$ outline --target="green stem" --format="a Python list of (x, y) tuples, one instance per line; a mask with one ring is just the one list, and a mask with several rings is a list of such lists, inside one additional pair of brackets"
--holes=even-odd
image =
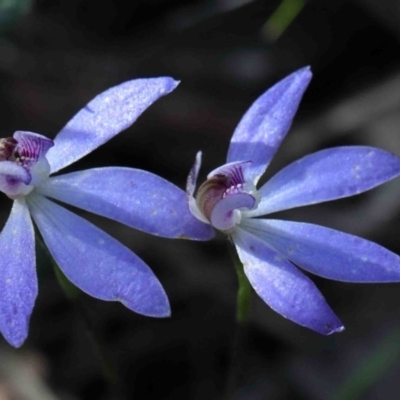
[(245, 276), (243, 265), (238, 258), (237, 254), (235, 254), (236, 258), (235, 266), (237, 274), (238, 280), (237, 306), (236, 315), (236, 320), (238, 325), (243, 325), (247, 323), (249, 317), (249, 313), (251, 300), (251, 286), (246, 275)]
[(232, 400), (234, 397), (236, 387), (240, 376), (244, 350), (244, 345), (247, 334), (247, 324), (249, 315), (251, 300), (251, 286), (244, 272), (243, 265), (239, 259), (236, 250), (230, 241), (229, 246), (230, 253), (236, 269), (238, 280), (238, 287), (236, 309), (236, 325), (235, 332), (231, 347), (230, 359), (228, 367), (225, 391), (225, 400)]

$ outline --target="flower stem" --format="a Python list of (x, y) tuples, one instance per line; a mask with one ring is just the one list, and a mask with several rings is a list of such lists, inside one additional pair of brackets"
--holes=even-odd
[(239, 259), (233, 244), (230, 241), (229, 246), (230, 253), (236, 269), (238, 280), (238, 287), (236, 309), (236, 326), (233, 340), (231, 345), (230, 360), (229, 359), (225, 391), (225, 400), (232, 400), (234, 397), (236, 386), (240, 376), (243, 357), (244, 345), (247, 334), (247, 324), (249, 316), (251, 297), (251, 286), (244, 272), (243, 265)]

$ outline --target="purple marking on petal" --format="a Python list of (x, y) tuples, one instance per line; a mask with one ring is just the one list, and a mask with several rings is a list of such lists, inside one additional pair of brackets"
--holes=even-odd
[(354, 195), (373, 188), (400, 175), (400, 158), (388, 152), (376, 148), (364, 146), (350, 146), (326, 149), (307, 156), (285, 167), (260, 188), (261, 200), (257, 209), (247, 215), (252, 216), (259, 216), (278, 211), (306, 205), (313, 204)]
[(211, 227), (200, 222), (192, 215), (187, 206), (185, 193), (173, 184), (158, 176), (146, 171), (128, 168), (111, 167), (86, 170), (50, 178), (43, 186), (36, 188), (39, 192), (45, 195), (97, 214), (110, 218), (137, 229), (156, 235), (172, 238), (183, 238), (199, 240), (208, 240), (214, 235)]
[(167, 297), (160, 283), (148, 266), (137, 256), (131, 251), (113, 238), (87, 221), (52, 202), (40, 195), (33, 193), (29, 197), (28, 205), (32, 215), (51, 254), (67, 278), (83, 291), (98, 299), (121, 302), (130, 309), (141, 314), (154, 317), (166, 317), (170, 315), (170, 309)]
[(208, 174), (207, 179), (211, 179), (218, 176), (223, 176), (227, 178), (228, 182), (227, 181), (228, 186), (236, 186), (245, 183), (244, 175), (243, 171), (244, 171), (253, 163), (250, 161), (233, 161), (235, 162), (228, 163), (215, 169)]
[(312, 75), (309, 67), (305, 67), (291, 74), (276, 84), (256, 100), (242, 118), (233, 135), (230, 145), (227, 158), (227, 162), (243, 160), (251, 160), (253, 163), (246, 172), (245, 178), (255, 184), (266, 169), (289, 129), (302, 97), (311, 79)]
[[(208, 176), (206, 181), (199, 188), (196, 195), (196, 203), (199, 211), (218, 229), (225, 231), (229, 230), (240, 221), (240, 213), (233, 209), (252, 209), (258, 200), (258, 195), (253, 184), (245, 182), (244, 177), (244, 170), (252, 163), (247, 161), (239, 161), (226, 164), (212, 171)], [(232, 197), (231, 196), (236, 194), (244, 195)], [(221, 200), (230, 196), (229, 200)], [(215, 208), (217, 208), (217, 212), (213, 213)]]
[(345, 328), (326, 302), (324, 298), (312, 281), (303, 274), (293, 265), (282, 257), (257, 237), (237, 227), (233, 236), (239, 257), (243, 264), (245, 273), (254, 289), (261, 298), (275, 311), (294, 322), (326, 335), (341, 331)]
[(22, 165), (29, 167), (33, 163), (37, 162), (41, 157), (45, 156), (49, 149), (54, 146), (54, 142), (50, 139), (44, 136), (32, 132), (22, 131), (16, 131), (13, 136), (17, 141), (18, 143), (15, 150), (18, 154)]
[(243, 228), (253, 233), (272, 246), (283, 255), (302, 268), (312, 273), (326, 278), (340, 281), (360, 283), (400, 282), (400, 257), (381, 246), (365, 239), (338, 231), (313, 224), (276, 220), (249, 219), (244, 222)]
[(219, 201), (215, 206), (212, 211), (210, 221), (213, 226), (217, 229), (224, 231), (230, 231), (235, 225), (239, 223), (241, 218), (241, 214), (239, 210), (247, 209), (251, 209), (255, 205), (256, 201), (255, 197), (249, 194), (245, 193), (235, 193), (228, 195)]
[(29, 321), (34, 305), (38, 290), (37, 280), (35, 266), (35, 257), (34, 232), (31, 220), (24, 199), (19, 199), (14, 202), (9, 219), (0, 235), (0, 331), (8, 342), (15, 347), (20, 347), (28, 336)]
[(31, 179), (31, 175), (25, 168), (13, 161), (2, 161), (0, 164), (0, 191), (11, 197), (18, 195), (24, 187), (30, 183)]
[(161, 78), (138, 79), (126, 82), (111, 88), (98, 95), (76, 114), (58, 134), (54, 140), (55, 146), (49, 150), (47, 157), (53, 173), (75, 162), (133, 124), (140, 115), (153, 103), (161, 97), (171, 92), (180, 83), (168, 77), (159, 77)]

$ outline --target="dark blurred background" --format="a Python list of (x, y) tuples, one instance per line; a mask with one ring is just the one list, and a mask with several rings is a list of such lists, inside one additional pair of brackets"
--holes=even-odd
[[(138, 77), (171, 76), (182, 81), (178, 89), (149, 108), (132, 127), (73, 166), (77, 170), (101, 165), (128, 166), (150, 170), (184, 188), (186, 177), (198, 149), (203, 151), (202, 176), (224, 162), (231, 134), (247, 107), (270, 85), (299, 67), (311, 64), (314, 76), (291, 130), (268, 171), (267, 177), (288, 163), (311, 152), (330, 146), (356, 144), (376, 146), (400, 154), (400, 3), (395, 0), (286, 0), (283, 12), (280, 0), (131, 0), (0, 0), (0, 108), (2, 136), (10, 136), (16, 130), (30, 130), (53, 138), (65, 123), (96, 94), (122, 81)], [(172, 305), (172, 318), (164, 320), (149, 319), (131, 312), (118, 303), (108, 303), (82, 296), (93, 326), (117, 368), (129, 399), (141, 400), (220, 399), (235, 325), (236, 276), (223, 236), (207, 243), (169, 240), (153, 237), (99, 217), (83, 214), (139, 254), (151, 266), (165, 287)], [(347, 328), (344, 332), (326, 338), (285, 320), (254, 296), (237, 400), (308, 399), (397, 399), (400, 388), (400, 284), (360, 285), (335, 282), (312, 277)], [(59, 287), (51, 268), (39, 267), (40, 292), (31, 320), (30, 336), (22, 348), (14, 351), (2, 338), (0, 346), (0, 400), (107, 400), (116, 398), (102, 375), (101, 363), (90, 341), (84, 322)], [(400, 254), (400, 184), (398, 180), (358, 197), (281, 213), (282, 218), (318, 223), (371, 239)], [(5, 222), (12, 202), (1, 196), (1, 225)]]

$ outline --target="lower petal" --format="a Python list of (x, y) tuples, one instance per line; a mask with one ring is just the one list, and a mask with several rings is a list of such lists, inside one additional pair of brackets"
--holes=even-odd
[(330, 279), (347, 282), (366, 283), (400, 282), (400, 257), (377, 244), (359, 237), (313, 224), (278, 220), (249, 219), (245, 221), (244, 227), (267, 242), (283, 255), (302, 268), (314, 274)]
[(166, 317), (170, 315), (170, 309), (167, 297), (160, 283), (148, 266), (137, 256), (127, 248), (110, 236), (87, 221), (52, 202), (40, 195), (32, 194), (29, 198), (28, 204), (35, 222), (51, 254), (67, 278), (83, 291), (96, 298), (113, 301), (121, 301), (125, 306), (134, 311), (141, 314), (154, 317)]
[(328, 305), (322, 295), (313, 283), (293, 265), (274, 251), (258, 237), (238, 227), (233, 236), (239, 257), (243, 264), (245, 273), (254, 289), (261, 298), (275, 311), (294, 322), (326, 335), (341, 331), (345, 328)]
[(8, 342), (15, 347), (20, 347), (25, 340), (28, 334), (29, 321), (34, 305), (38, 290), (37, 280), (35, 266), (35, 247), (33, 226), (24, 199), (20, 199), (14, 201), (10, 216), (0, 236), (0, 329), (3, 335)]

